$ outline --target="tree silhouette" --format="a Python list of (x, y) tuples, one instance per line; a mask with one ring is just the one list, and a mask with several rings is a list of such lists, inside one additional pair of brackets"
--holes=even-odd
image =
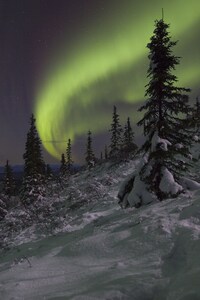
[(130, 122), (130, 118), (128, 116), (127, 121), (127, 123), (125, 124), (123, 140), (123, 153), (126, 158), (130, 158), (134, 153), (135, 155), (136, 149), (137, 151), (137, 146), (134, 141), (134, 133), (131, 126)]
[(60, 169), (60, 175), (62, 178), (66, 177), (67, 173), (67, 169), (65, 156), (63, 152), (61, 155), (61, 159), (60, 164), (61, 162)]
[(10, 197), (14, 195), (15, 194), (15, 190), (16, 184), (14, 178), (12, 169), (10, 165), (9, 166), (9, 162), (7, 159), (6, 164), (4, 170), (3, 188), (3, 192), (6, 196)]
[(89, 129), (88, 134), (86, 148), (86, 155), (85, 159), (88, 167), (89, 167), (89, 169), (93, 166), (95, 165), (95, 158), (94, 153), (92, 147), (92, 134), (90, 130)]
[(190, 91), (189, 89), (175, 86), (177, 77), (171, 73), (179, 63), (179, 57), (172, 55), (172, 48), (177, 42), (171, 41), (168, 30), (169, 26), (162, 19), (155, 22), (155, 30), (150, 42), (147, 46), (150, 51), (149, 57), (150, 61), (148, 72), (149, 83), (147, 84), (146, 95), (148, 98), (147, 102), (139, 110), (144, 112), (144, 117), (139, 121), (138, 125), (143, 126), (146, 140), (141, 149), (146, 154), (147, 160), (140, 173), (141, 178), (148, 184), (150, 190), (154, 191), (157, 196), (160, 200), (171, 195), (172, 196), (180, 192), (181, 188), (175, 191), (164, 192), (161, 188), (164, 176), (168, 175), (175, 180), (178, 180), (184, 170), (185, 171), (188, 165), (181, 157), (189, 157), (190, 137), (186, 128), (186, 116), (189, 110), (188, 97), (186, 93)]
[(30, 126), (29, 130), (27, 134), (27, 138), (25, 148), (25, 152), (23, 156), (24, 160), (24, 174), (21, 195), (22, 202), (26, 205), (30, 204), (36, 200), (40, 199), (44, 196), (45, 192), (44, 188), (45, 168), (45, 164), (43, 160), (41, 149), (41, 142), (35, 124), (36, 120), (32, 113), (30, 121)]
[(66, 164), (67, 172), (70, 176), (72, 169), (73, 165), (72, 154), (71, 143), (71, 139), (68, 139), (67, 147), (66, 152)]
[(120, 158), (121, 151), (122, 145), (122, 138), (121, 136), (122, 132), (122, 128), (119, 121), (119, 114), (117, 113), (117, 109), (115, 105), (113, 108), (113, 114), (112, 118), (111, 129), (109, 130), (111, 133), (111, 141), (110, 148), (109, 157), (113, 159), (117, 159)]

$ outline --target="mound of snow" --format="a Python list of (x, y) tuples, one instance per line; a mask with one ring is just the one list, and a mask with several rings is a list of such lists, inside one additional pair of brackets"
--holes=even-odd
[(176, 182), (175, 181), (173, 176), (170, 171), (166, 168), (164, 167), (162, 170), (162, 179), (161, 179), (159, 187), (161, 191), (169, 195), (176, 195), (182, 191), (183, 191), (183, 187)]
[(183, 177), (180, 181), (182, 186), (186, 189), (193, 191), (200, 189), (200, 183), (197, 182), (193, 180)]
[(146, 186), (144, 182), (140, 180), (140, 176), (138, 174), (135, 178), (134, 185), (131, 191), (127, 197), (127, 201), (128, 201), (131, 207), (138, 207), (144, 204), (145, 205), (146, 205), (156, 200), (155, 196), (147, 190)]

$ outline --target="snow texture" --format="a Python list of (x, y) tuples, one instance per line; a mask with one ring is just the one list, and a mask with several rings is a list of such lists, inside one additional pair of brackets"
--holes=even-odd
[(151, 145), (151, 150), (152, 152), (156, 150), (158, 146), (164, 151), (168, 151), (168, 146), (172, 145), (171, 144), (167, 139), (163, 139), (158, 136), (158, 132), (156, 130), (152, 138)]
[(176, 182), (175, 181), (173, 176), (169, 170), (167, 168), (163, 167), (162, 174), (162, 178), (159, 186), (160, 190), (167, 194), (172, 195), (176, 195), (182, 191), (183, 189), (183, 187)]
[(155, 200), (156, 200), (152, 193), (151, 193), (148, 191), (144, 182), (140, 180), (140, 176), (138, 174), (135, 178), (134, 185), (132, 189), (127, 198), (127, 200), (132, 208), (133, 207), (135, 206), (138, 207), (142, 205), (146, 205), (150, 203)]
[[(0, 299), (5, 300), (40, 300), (45, 299), (100, 300), (104, 299), (143, 300), (191, 300), (200, 299), (200, 287), (199, 283), (200, 273), (200, 189), (190, 188), (193, 184), (185, 179), (191, 190), (173, 199), (169, 199), (162, 202), (154, 202), (139, 209), (131, 208), (124, 210), (117, 204), (117, 195), (120, 183), (128, 176), (132, 176), (139, 162), (130, 162), (116, 167), (109, 164), (103, 167), (96, 168), (92, 172), (86, 171), (73, 177), (70, 181), (74, 188), (63, 187), (56, 199), (50, 196), (48, 200), (64, 213), (53, 233), (49, 234), (44, 230), (39, 232), (36, 223), (19, 234), (14, 232), (6, 249), (1, 249), (0, 262)], [(142, 190), (143, 186), (136, 176), (136, 186)], [(74, 207), (82, 198), (84, 205)], [(23, 215), (21, 211), (21, 220)]]

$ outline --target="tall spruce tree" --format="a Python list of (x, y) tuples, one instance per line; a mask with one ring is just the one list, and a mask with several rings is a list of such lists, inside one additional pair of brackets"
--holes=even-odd
[(172, 49), (177, 42), (172, 41), (168, 31), (169, 25), (165, 23), (163, 19), (155, 22), (155, 30), (150, 42), (147, 46), (150, 52), (149, 56), (150, 62), (148, 73), (149, 83), (147, 84), (146, 95), (148, 98), (147, 102), (138, 110), (145, 111), (144, 116), (137, 125), (143, 126), (146, 140), (141, 149), (147, 155), (147, 161), (141, 170), (140, 175), (141, 179), (147, 183), (149, 190), (153, 191), (157, 196), (161, 200), (169, 196), (176, 196), (181, 190), (180, 184), (174, 185), (171, 190), (163, 187), (164, 179), (170, 179), (174, 182), (178, 181), (182, 173), (187, 167), (186, 161), (183, 157), (187, 158), (189, 156), (190, 138), (189, 132), (186, 129), (186, 116), (189, 110), (188, 99), (187, 93), (190, 89), (180, 87), (176, 87), (177, 77), (172, 72), (179, 63), (179, 57), (172, 55)]
[(67, 173), (70, 175), (72, 171), (73, 163), (72, 156), (72, 152), (71, 139), (68, 139), (67, 147), (66, 152), (66, 163)]
[(109, 157), (113, 159), (119, 159), (121, 154), (122, 144), (122, 138), (121, 136), (122, 132), (122, 128), (120, 124), (119, 118), (119, 114), (117, 113), (117, 109), (115, 105), (113, 108), (113, 112), (111, 128), (109, 131), (111, 132), (111, 141), (110, 148)]
[(134, 141), (134, 133), (131, 126), (130, 122), (130, 118), (128, 116), (127, 121), (127, 123), (125, 124), (123, 140), (123, 151), (124, 155), (126, 158), (130, 158), (134, 153), (135, 155), (136, 149), (137, 151), (137, 146)]
[(86, 163), (89, 168), (89, 169), (93, 166), (95, 165), (95, 157), (92, 146), (92, 134), (90, 130), (89, 129), (87, 138), (86, 151), (86, 158), (85, 156)]
[(44, 196), (45, 192), (44, 188), (45, 168), (45, 164), (43, 160), (41, 148), (41, 141), (38, 134), (35, 124), (36, 120), (33, 113), (30, 120), (30, 126), (29, 130), (27, 134), (27, 138), (25, 148), (25, 152), (23, 156), (24, 160), (24, 174), (21, 195), (22, 201), (25, 205), (29, 205), (35, 201), (40, 199)]

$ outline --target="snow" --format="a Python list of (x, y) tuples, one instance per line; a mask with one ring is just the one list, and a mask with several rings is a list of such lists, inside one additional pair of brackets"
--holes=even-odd
[(176, 145), (175, 143), (175, 148), (178, 149), (182, 149), (183, 147), (183, 145), (179, 143), (177, 143)]
[(180, 182), (183, 187), (188, 190), (192, 190), (192, 191), (200, 189), (200, 183), (197, 182), (193, 180), (186, 178), (182, 177), (184, 178), (181, 178)]
[[(110, 165), (97, 168), (93, 171), (86, 171), (71, 179), (74, 186), (71, 190), (71, 194), (85, 201), (86, 197), (90, 199), (84, 205), (74, 209), (67, 209), (62, 207), (72, 207), (71, 198), (66, 195), (67, 187), (59, 192), (59, 196), (56, 200), (56, 204), (66, 204), (60, 208), (65, 212), (57, 229), (50, 235), (38, 232), (36, 225), (24, 230), (17, 238), (13, 233), (12, 243), (0, 254), (0, 296), (1, 300), (75, 299), (94, 300), (98, 299), (161, 300), (191, 300), (200, 299), (200, 287), (199, 283), (200, 273), (200, 190), (197, 183), (184, 179), (188, 186), (189, 190), (174, 199), (169, 199), (161, 202), (155, 201), (138, 209), (133, 208), (121, 209), (117, 202), (117, 194), (121, 183), (128, 176), (136, 174), (135, 182), (139, 190), (146, 193), (142, 183), (137, 179), (136, 168), (138, 161), (124, 164), (114, 167)], [(170, 175), (166, 173), (165, 179), (174, 182)], [(81, 186), (77, 189), (76, 181)], [(49, 202), (54, 201), (50, 197)]]
[(171, 144), (167, 139), (164, 139), (160, 138), (157, 131), (156, 130), (152, 138), (151, 149), (152, 152), (155, 151), (158, 146), (164, 151), (168, 151), (168, 146), (172, 145)]
[(162, 174), (162, 178), (159, 186), (160, 190), (167, 194), (172, 195), (176, 195), (182, 191), (183, 189), (183, 187), (176, 182), (175, 181), (173, 176), (169, 170), (167, 168), (163, 167)]
[(138, 207), (141, 205), (146, 205), (152, 202), (153, 201), (155, 201), (155, 197), (148, 191), (145, 184), (140, 180), (140, 176), (138, 174), (135, 178), (134, 185), (130, 193), (127, 198), (127, 200), (132, 208), (133, 207), (135, 206)]
[(196, 135), (194, 135), (193, 138), (194, 141), (197, 142), (199, 141), (199, 137)]

